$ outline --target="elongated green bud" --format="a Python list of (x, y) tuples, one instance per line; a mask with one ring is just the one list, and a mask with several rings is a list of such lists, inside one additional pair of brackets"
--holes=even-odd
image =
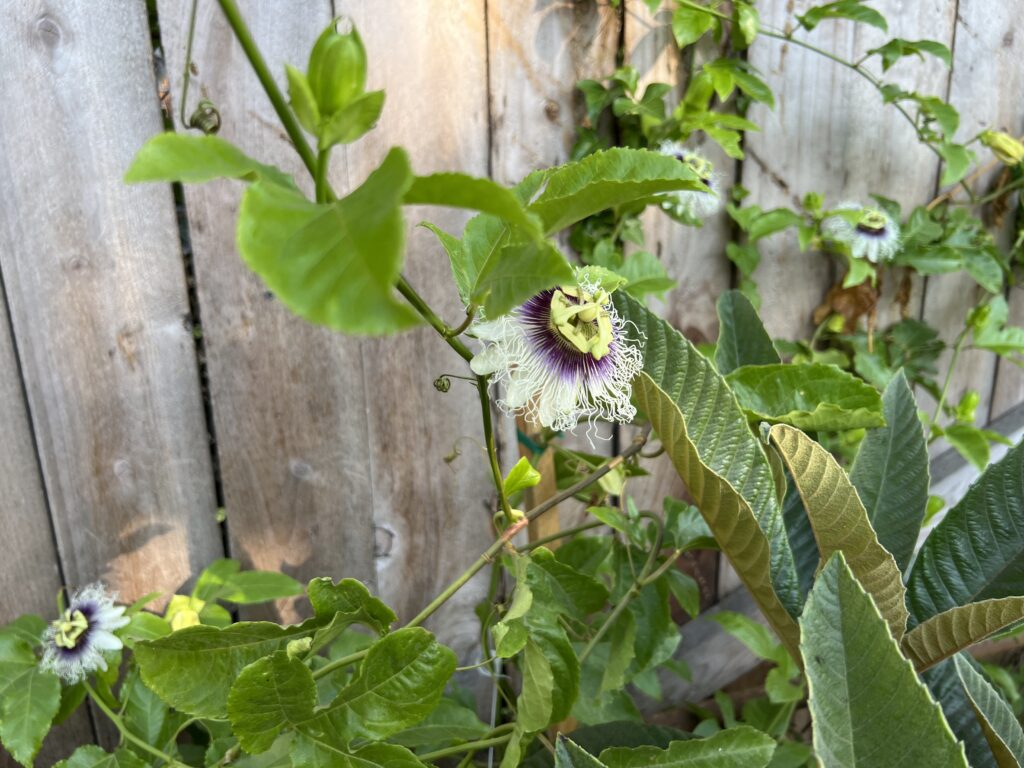
[(367, 64), (364, 46), (352, 22), (344, 17), (332, 21), (320, 36), (312, 49), (307, 70), (308, 82), (317, 104), (321, 117), (326, 119), (364, 93), (365, 89)]
[(1014, 166), (1020, 164), (1024, 158), (1024, 145), (1018, 140), (1005, 132), (986, 130), (979, 136), (981, 143), (990, 148), (999, 160), (1007, 165)]

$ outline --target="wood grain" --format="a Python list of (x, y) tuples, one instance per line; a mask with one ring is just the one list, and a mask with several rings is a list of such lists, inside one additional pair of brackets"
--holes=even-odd
[(90, 2), (34, 3), (6, 4), (0, 23), (0, 59), (6, 74), (0, 93), (6, 105), (0, 120), (0, 260), (64, 573), (72, 587), (103, 577), (128, 601), (152, 590), (172, 592), (209, 561), (222, 554), (208, 447), (173, 200), (168, 186), (126, 187), (121, 178), (138, 146), (161, 128), (145, 4), (99, 6)]
[[(750, 201), (768, 209), (781, 205), (796, 206), (806, 192), (824, 193), (827, 206), (850, 200), (870, 203), (869, 192), (895, 199), (906, 208), (925, 203), (934, 195), (937, 158), (918, 142), (913, 128), (889, 105), (868, 82), (849, 69), (790, 43), (762, 37), (750, 49), (749, 59), (777, 95), (774, 111), (756, 104), (749, 117), (763, 129), (747, 136), (742, 182), (751, 192)], [(756, 275), (763, 299), (761, 314), (770, 333), (775, 337), (804, 338), (811, 332), (811, 314), (837, 276), (836, 266), (821, 253), (799, 253), (795, 235), (789, 231), (761, 242), (762, 261)], [(843, 21), (823, 21), (813, 32), (796, 31), (795, 36), (845, 59), (855, 60), (893, 35), (912, 40), (927, 38), (951, 44), (954, 5), (941, 0), (908, 3), (901, 0), (883, 0), (872, 5), (891, 21), (888, 35), (869, 26)], [(883, 79), (923, 93), (945, 94), (947, 71), (940, 62), (913, 59), (899, 62)], [(769, 0), (758, 5), (763, 25), (778, 29), (795, 24), (792, 16), (817, 3), (806, 0)], [(865, 66), (877, 72), (877, 58)], [(915, 312), (920, 298), (912, 298), (911, 309)], [(886, 281), (895, 284), (895, 275)]]
[[(312, 325), (290, 313), (238, 257), (235, 245), (235, 220), (242, 188), (238, 182), (225, 181), (185, 188), (231, 552), (250, 567), (285, 571), (302, 580), (323, 575), (374, 580), (373, 498), (368, 444), (367, 406), (361, 341)], [(290, 173), (310, 193), (309, 176), (284, 133), (280, 122), (216, 3), (200, 3), (193, 52), (195, 68), (187, 108), (190, 112), (203, 92), (216, 102), (224, 124), (220, 134), (262, 161), (275, 163)], [(285, 62), (304, 70), (311, 45), (333, 16), (330, 1), (248, 4), (243, 17), (283, 89)], [(162, 34), (177, 117), (190, 4), (160, 1)], [(289, 621), (298, 615), (290, 604), (279, 606)]]

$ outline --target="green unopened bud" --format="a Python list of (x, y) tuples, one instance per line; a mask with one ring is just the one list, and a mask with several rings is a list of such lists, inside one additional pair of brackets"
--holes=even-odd
[(319, 37), (311, 52), (307, 70), (308, 81), (322, 118), (326, 119), (364, 93), (365, 89), (367, 64), (364, 46), (352, 22), (345, 17), (333, 21)]
[(973, 390), (968, 390), (963, 395), (955, 410), (955, 417), (957, 421), (964, 423), (973, 423), (976, 417), (976, 411), (980, 401), (980, 397), (979, 393)]
[(1020, 141), (1005, 132), (986, 130), (979, 137), (983, 145), (990, 148), (998, 159), (1006, 165), (1015, 166), (1024, 161), (1024, 144)]
[(309, 651), (312, 645), (312, 637), (307, 637), (290, 641), (286, 644), (286, 651), (287, 655), (290, 659), (294, 659), (304, 655)]
[(199, 614), (195, 610), (189, 609), (183, 609), (176, 612), (170, 620), (172, 631), (177, 631), (191, 626), (195, 626), (201, 624)]
[(836, 333), (840, 333), (845, 329), (846, 321), (844, 317), (840, 314), (834, 314), (827, 320), (826, 328), (829, 332)]

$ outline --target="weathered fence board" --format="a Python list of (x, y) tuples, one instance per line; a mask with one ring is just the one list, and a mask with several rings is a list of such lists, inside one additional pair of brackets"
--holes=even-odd
[[(207, 366), (231, 553), (251, 567), (283, 570), (301, 579), (326, 574), (373, 580), (373, 499), (365, 448), (368, 438), (361, 341), (309, 324), (286, 310), (236, 255), (234, 215), (243, 187), (235, 181), (185, 187)], [(191, 111), (204, 91), (218, 106), (223, 122), (222, 135), (257, 157), (286, 168), (308, 190), (310, 177), (280, 126), (280, 122), (216, 3), (200, 3), (192, 54), (196, 70), (186, 108)], [(283, 89), (285, 62), (304, 68), (311, 45), (333, 16), (330, 2), (311, 3), (294, 0), (288, 4), (252, 3), (246, 9), (246, 21)], [(161, 30), (177, 119), (187, 38), (190, 3), (160, 1)]]
[(172, 198), (168, 187), (126, 187), (121, 180), (136, 148), (160, 127), (145, 6), (70, 2), (44, 8), (23, 3), (5, 5), (0, 31), (0, 61), (6, 74), (0, 92), (7, 106), (0, 114), (0, 260), (65, 577), (72, 586), (104, 577), (129, 600), (155, 589), (170, 593), (222, 550), (216, 523), (212, 474)]

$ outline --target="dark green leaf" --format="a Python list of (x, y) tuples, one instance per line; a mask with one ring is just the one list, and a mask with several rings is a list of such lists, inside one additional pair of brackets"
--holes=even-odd
[(1024, 764), (1024, 731), (1010, 707), (995, 689), (972, 665), (961, 656), (957, 656), (954, 660), (960, 680), (973, 707), (998, 764), (1000, 768), (1018, 768)]
[(440, 745), (469, 741), (482, 738), (490, 731), (489, 727), (478, 718), (476, 712), (447, 698), (443, 698), (437, 707), (425, 720), (414, 726), (401, 731), (390, 737), (391, 742), (410, 748)]
[(284, 651), (278, 651), (245, 666), (231, 688), (227, 704), (227, 710), (233, 732), (244, 749), (251, 754), (258, 754), (269, 750), (282, 730), (302, 728), (312, 720), (317, 702), (316, 686), (309, 668), (299, 658), (294, 658)]
[(99, 746), (81, 746), (68, 758), (57, 763), (53, 768), (146, 768), (147, 763), (127, 750), (122, 748), (111, 754), (103, 751)]
[(556, 741), (554, 768), (607, 768), (603, 763), (560, 733)]
[(747, 726), (740, 726), (720, 731), (707, 738), (672, 742), (666, 750), (655, 747), (641, 747), (630, 749), (615, 747), (604, 750), (600, 755), (600, 760), (609, 768), (639, 768), (649, 766), (663, 766), (667, 768), (764, 768), (769, 762), (775, 749), (775, 741), (767, 735)]
[[(939, 703), (948, 722), (955, 736), (964, 743), (969, 765), (973, 768), (998, 768), (969, 699), (960, 681), (953, 658), (949, 659), (923, 673), (922, 677), (933, 696)], [(965, 654), (960, 655), (969, 662), (970, 657)]]
[(721, 374), (725, 376), (741, 366), (776, 364), (782, 362), (755, 309), (748, 299), (740, 291), (731, 290), (722, 294), (716, 304), (720, 330), (715, 352), (715, 364)]
[[(397, 745), (378, 743), (371, 743), (351, 751), (345, 748), (331, 744), (312, 734), (301, 734), (295, 738), (291, 753), (291, 760), (283, 765), (305, 768), (424, 768), (424, 764), (405, 748)], [(279, 763), (274, 763), (272, 768), (278, 768)]]

